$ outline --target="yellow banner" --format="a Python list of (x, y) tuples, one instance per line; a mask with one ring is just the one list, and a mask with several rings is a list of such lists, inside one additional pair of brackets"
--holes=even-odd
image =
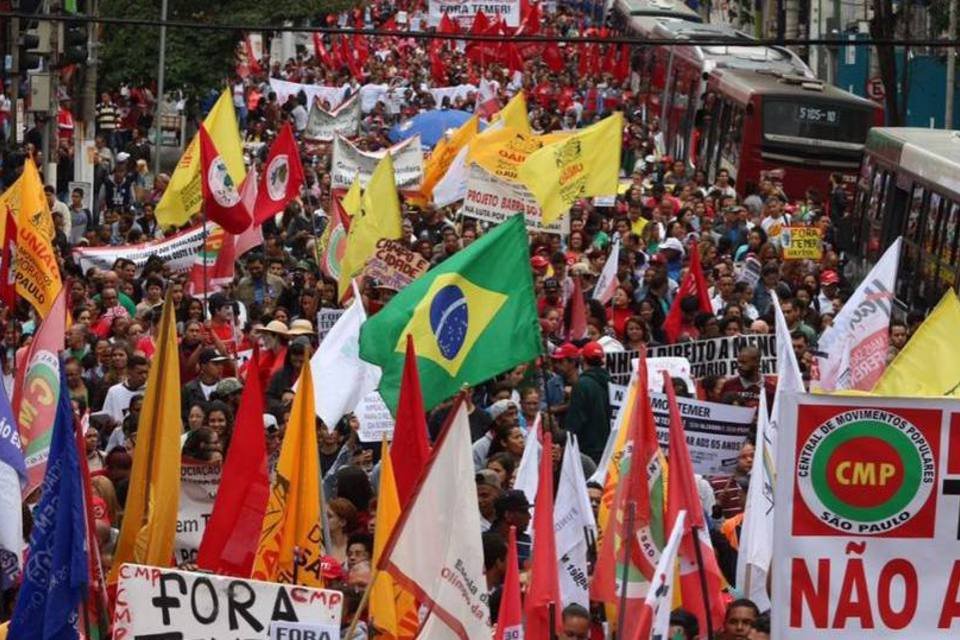
[(557, 133), (538, 136), (526, 134), (514, 128), (507, 127), (499, 129), (486, 131), (478, 136), (476, 144), (471, 144), (467, 157), (467, 164), (476, 163), (498, 178), (517, 182), (519, 169), (532, 154), (546, 145), (569, 137), (568, 133)]
[(531, 135), (532, 131), (530, 125), (527, 106), (525, 99), (524, 92), (521, 90), (498, 112), (491, 118), (491, 124), (496, 122), (502, 120), (505, 127), (515, 129), (526, 135)]
[[(156, 208), (156, 217), (161, 225), (180, 226), (188, 222), (191, 216), (200, 212), (203, 198), (200, 176), (201, 167), (199, 145), (199, 135), (195, 135), (180, 159), (168, 186)], [(229, 175), (237, 185), (241, 184), (246, 174), (243, 158), (242, 146), (230, 89), (225, 89), (203, 123), (226, 164)]]
[(27, 159), (21, 176), (3, 196), (3, 211), (12, 210), (17, 223), (17, 246), (14, 270), (17, 294), (27, 300), (43, 318), (47, 317), (62, 284), (58, 262), (51, 241), (54, 235), (54, 226), (38, 171), (32, 160)]
[(822, 258), (822, 243), (820, 231), (817, 227), (795, 226), (787, 226), (781, 236), (781, 240), (784, 258), (788, 260), (806, 259), (818, 261)]
[(560, 217), (579, 199), (594, 196), (608, 196), (617, 194), (622, 142), (623, 114), (618, 112), (595, 124), (575, 132), (565, 139), (545, 146), (532, 154), (520, 168), (518, 178), (534, 195), (543, 208), (544, 223), (548, 223)]
[(447, 172), (460, 150), (466, 145), (477, 135), (479, 128), (479, 118), (475, 115), (457, 129), (449, 138), (445, 137), (441, 139), (432, 151), (424, 166), (424, 175), (420, 192), (424, 201), (432, 198), (433, 189)]

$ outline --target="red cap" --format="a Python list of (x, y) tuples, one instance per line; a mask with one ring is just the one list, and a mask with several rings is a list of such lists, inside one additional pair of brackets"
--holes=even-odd
[(551, 354), (551, 358), (556, 360), (577, 358), (580, 354), (580, 350), (576, 346), (568, 342), (561, 345)]
[(820, 283), (823, 285), (837, 284), (839, 280), (838, 274), (833, 270), (826, 270), (821, 274), (820, 279)]
[(599, 361), (605, 359), (605, 354), (602, 346), (597, 341), (591, 341), (584, 345), (581, 351), (581, 354), (584, 359), (588, 361)]
[(535, 270), (539, 271), (546, 270), (549, 265), (549, 260), (545, 257), (541, 255), (534, 255), (530, 260), (531, 267)]
[(342, 565), (332, 556), (321, 556), (320, 561), (321, 575), (325, 580), (330, 581), (342, 580), (347, 576)]

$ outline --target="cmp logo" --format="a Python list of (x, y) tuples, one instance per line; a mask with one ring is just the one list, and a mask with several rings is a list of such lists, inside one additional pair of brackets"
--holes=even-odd
[(805, 504), (823, 526), (852, 535), (905, 537), (923, 534), (908, 526), (928, 503), (936, 481), (936, 456), (933, 448), (921, 429), (902, 416), (877, 409), (856, 409), (837, 414), (813, 430), (799, 448), (797, 470), (797, 488)]

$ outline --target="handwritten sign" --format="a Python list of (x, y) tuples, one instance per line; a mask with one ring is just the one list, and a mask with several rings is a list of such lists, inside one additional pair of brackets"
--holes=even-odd
[(358, 435), (361, 442), (380, 442), (385, 434), (388, 440), (392, 439), (395, 423), (394, 419), (379, 393), (374, 391), (364, 397), (354, 412), (359, 422), (359, 428)]
[(818, 261), (822, 258), (822, 241), (819, 229), (814, 227), (794, 226), (788, 226), (781, 235), (781, 241), (784, 259), (791, 260), (806, 259)]
[(364, 275), (377, 281), (380, 287), (397, 291), (402, 289), (429, 269), (430, 264), (422, 255), (409, 249), (399, 241), (386, 239), (380, 239), (376, 245), (376, 252), (368, 261), (364, 269)]

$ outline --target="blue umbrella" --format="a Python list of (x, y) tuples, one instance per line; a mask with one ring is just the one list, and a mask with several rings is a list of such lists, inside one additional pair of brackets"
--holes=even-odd
[(438, 109), (419, 114), (393, 127), (389, 133), (390, 141), (398, 142), (412, 137), (419, 134), (421, 138), (421, 143), (428, 147), (434, 147), (447, 130), (458, 128), (472, 117), (471, 113), (459, 110)]

